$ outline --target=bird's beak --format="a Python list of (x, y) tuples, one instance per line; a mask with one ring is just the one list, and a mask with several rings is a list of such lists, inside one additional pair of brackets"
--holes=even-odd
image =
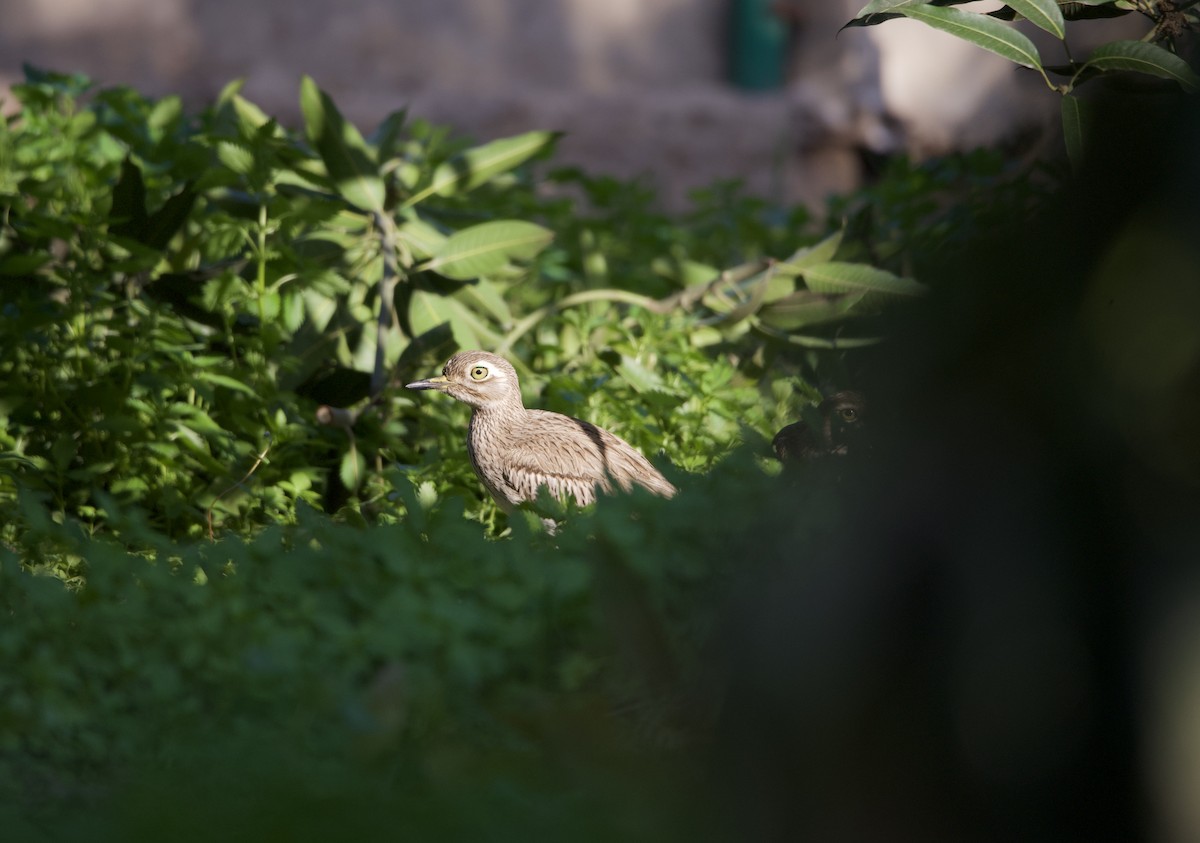
[(448, 378), (444, 376), (438, 376), (423, 380), (407, 384), (406, 388), (411, 389), (422, 390), (433, 389), (442, 391), (449, 382)]

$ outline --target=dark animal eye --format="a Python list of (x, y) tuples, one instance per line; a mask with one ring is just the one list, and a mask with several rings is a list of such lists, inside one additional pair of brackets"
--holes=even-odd
[(852, 422), (856, 420), (858, 414), (856, 409), (852, 408), (844, 408), (839, 411), (839, 413), (842, 419), (847, 422)]
[(479, 381), (485, 379), (488, 375), (488, 369), (484, 366), (476, 366), (471, 371), (471, 376), (473, 380)]

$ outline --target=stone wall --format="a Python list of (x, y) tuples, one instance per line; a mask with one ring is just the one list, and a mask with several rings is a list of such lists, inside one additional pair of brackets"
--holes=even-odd
[(1054, 98), (1033, 74), (906, 20), (835, 34), (863, 0), (789, 0), (798, 33), (789, 89), (747, 96), (724, 83), (728, 0), (184, 0), (0, 0), (0, 86), (18, 80), (22, 60), (55, 70), (85, 72), (104, 84), (128, 83), (150, 94), (180, 93), (193, 107), (205, 104), (232, 78), (245, 78), (245, 95), (288, 122), (298, 120), (298, 78), (310, 73), (357, 123), (367, 128), (399, 106), (483, 140), (535, 128), (567, 130), (560, 152), (563, 161), (622, 176), (649, 175), (673, 205), (683, 204), (688, 190), (722, 178), (743, 178), (756, 193), (818, 204), (828, 191), (850, 189), (858, 179), (855, 148), (935, 150), (986, 142), (1017, 123), (1042, 121)]

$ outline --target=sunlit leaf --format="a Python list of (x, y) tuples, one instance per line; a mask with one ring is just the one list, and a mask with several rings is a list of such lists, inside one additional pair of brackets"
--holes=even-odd
[(631, 357), (623, 355), (616, 369), (621, 377), (637, 392), (661, 391), (664, 386), (661, 374), (645, 366), (635, 359)]
[(343, 456), (339, 464), (338, 477), (347, 490), (354, 491), (359, 487), (366, 475), (366, 461), (357, 448), (351, 447)]
[(963, 11), (955, 8), (942, 8), (928, 4), (904, 5), (898, 10), (905, 16), (946, 32), (1025, 67), (1040, 68), (1041, 62), (1037, 48), (1029, 38), (1006, 24), (983, 14)]
[(378, 167), (361, 135), (355, 127), (344, 119), (330, 97), (319, 89), (311, 77), (304, 76), (301, 85), (301, 104), (308, 138), (320, 156), (336, 189), (347, 201), (364, 210), (378, 211), (383, 209), (385, 189)]
[(827, 294), (803, 289), (786, 298), (764, 305), (758, 313), (759, 320), (772, 327), (788, 330), (844, 319), (865, 296), (866, 292)]
[(420, 268), (434, 270), (447, 277), (458, 280), (467, 280), (501, 271), (512, 260), (530, 260), (553, 240), (553, 232), (533, 223), (514, 220), (500, 220), (476, 225), (457, 232), (448, 238), (436, 252), (432, 259)]
[(496, 176), (511, 170), (550, 147), (562, 133), (535, 131), (512, 137), (496, 140), (466, 151), (454, 160), (443, 163), (435, 171), (431, 185), (421, 193), (449, 196), (468, 191), (488, 182)]
[(468, 304), (472, 305), (475, 310), (487, 314), (498, 323), (503, 326), (509, 325), (513, 320), (512, 312), (504, 298), (502, 286), (489, 279), (482, 278), (465, 286), (455, 293), (456, 297)]
[(927, 288), (915, 280), (898, 276), (884, 270), (864, 264), (840, 262), (829, 262), (810, 267), (804, 272), (804, 279), (808, 288), (814, 292), (831, 294), (846, 293), (861, 294), (863, 305), (870, 307), (875, 307), (895, 299), (908, 299), (920, 296), (927, 292)]
[(445, 243), (447, 239), (446, 235), (422, 220), (414, 218), (403, 221), (396, 228), (396, 235), (411, 251), (417, 259), (430, 259)]
[(245, 176), (253, 172), (255, 167), (255, 159), (253, 151), (241, 142), (227, 141), (220, 141), (217, 145), (217, 156), (219, 161), (232, 172)]
[(789, 277), (794, 277), (803, 273), (804, 269), (810, 266), (832, 260), (841, 244), (843, 236), (843, 230), (839, 230), (815, 244), (798, 250), (776, 266), (776, 272), (781, 275)]
[(410, 327), (414, 336), (420, 336), (442, 324), (448, 324), (456, 342), (461, 348), (494, 347), (499, 341), (499, 335), (489, 328), (483, 320), (454, 297), (441, 295), (425, 290), (414, 290), (410, 299), (408, 315)]
[(197, 380), (233, 390), (247, 395), (254, 396), (258, 394), (255, 390), (243, 382), (231, 377), (204, 369), (195, 372), (194, 376)]

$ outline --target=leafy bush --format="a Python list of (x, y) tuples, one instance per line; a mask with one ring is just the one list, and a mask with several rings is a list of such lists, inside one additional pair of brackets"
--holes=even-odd
[[(410, 830), (444, 833), (452, 811), (463, 839), (487, 838), (498, 817), (518, 817), (531, 834), (628, 836), (657, 823), (655, 836), (696, 838), (711, 818), (686, 806), (704, 787), (674, 768), (695, 761), (719, 705), (710, 656), (722, 607), (756, 549), (826, 537), (844, 527), (845, 496), (805, 486), (785, 496), (763, 465), (769, 436), (856, 368), (845, 352), (877, 341), (888, 304), (920, 298), (926, 288), (908, 277), (927, 251), (950, 248), (975, 233), (953, 200), (1010, 190), (1015, 203), (1036, 195), (985, 156), (894, 167), (880, 184), (834, 208), (836, 224), (773, 208), (722, 184), (700, 194), (694, 212), (675, 220), (655, 209), (646, 187), (563, 169), (535, 176), (555, 137), (538, 131), (473, 147), (398, 113), (365, 138), (309, 79), (301, 87), (304, 134), (287, 131), (229, 86), (210, 110), (190, 117), (173, 96), (154, 102), (126, 89), (90, 92), (85, 79), (31, 70), (0, 136), (0, 601), (1, 611), (0, 771), (14, 830), (117, 839), (203, 837), (227, 823), (249, 838), (365, 835), (402, 817)], [(455, 346), (485, 346), (510, 354), (539, 405), (604, 424), (661, 460), (683, 492), (671, 502), (636, 494), (602, 501), (549, 538), (520, 516), (505, 522), (482, 493), (464, 455), (465, 406), (415, 398), (391, 387), (436, 367)], [(81, 800), (102, 825), (73, 825), (60, 809)], [(255, 798), (232, 798), (228, 778), (247, 783)]]
[[(752, 384), (780, 347), (851, 347), (824, 328), (918, 288), (889, 274), (833, 261), (838, 239), (782, 263), (805, 215), (782, 216), (725, 188), (714, 189), (682, 228), (649, 208), (638, 188), (565, 170), (551, 175), (551, 184), (583, 190), (591, 211), (576, 215), (571, 200), (542, 197), (516, 167), (548, 151), (556, 136), (538, 131), (469, 148), (426, 124), (393, 113), (366, 139), (309, 79), (301, 86), (305, 136), (289, 133), (229, 86), (211, 109), (192, 119), (172, 96), (155, 103), (125, 88), (98, 92), (82, 107), (87, 80), (32, 70), (16, 91), (23, 105), (0, 136), (3, 214), (0, 263), (4, 284), (3, 411), (8, 501), (18, 484), (41, 494), (53, 511), (103, 530), (109, 519), (100, 497), (143, 509), (165, 535), (188, 537), (293, 520), (296, 504), (386, 512), (399, 503), (388, 466), (429, 466), (460, 441), (462, 409), (420, 404), (389, 391), (395, 370), (411, 376), (459, 347), (487, 347), (517, 356), (527, 376), (549, 370), (562, 379), (549, 397), (579, 405), (580, 383), (608, 394), (594, 403), (600, 422), (687, 468), (705, 468), (736, 442), (739, 423), (767, 433), (783, 419), (761, 413)], [(435, 485), (479, 496), (466, 471), (450, 471)], [(654, 413), (654, 426), (630, 409), (630, 389)], [(710, 363), (713, 350), (733, 351), (734, 366)], [(493, 519), (490, 504), (479, 499), (474, 517)], [(409, 476), (432, 481), (435, 475), (419, 468)]]

